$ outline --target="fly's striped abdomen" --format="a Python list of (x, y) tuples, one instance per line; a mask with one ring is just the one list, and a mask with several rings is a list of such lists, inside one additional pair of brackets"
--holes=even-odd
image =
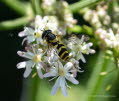
[(57, 49), (59, 57), (63, 60), (65, 61), (69, 59), (69, 54), (65, 46), (62, 44), (56, 39), (52, 40), (47, 40), (47, 42)]
[(54, 40), (49, 40), (49, 42), (52, 46), (57, 47), (57, 46), (59, 42), (60, 41)]
[(59, 57), (64, 60), (68, 60), (69, 58), (69, 54), (66, 48), (63, 44), (59, 43), (56, 48), (57, 48)]

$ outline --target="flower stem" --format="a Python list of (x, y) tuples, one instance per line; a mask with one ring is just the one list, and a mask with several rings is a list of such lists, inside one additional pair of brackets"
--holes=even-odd
[(82, 0), (80, 1), (70, 5), (70, 7), (69, 7), (73, 13), (74, 12), (79, 11), (81, 9), (85, 7), (91, 6), (98, 3), (99, 2), (104, 1), (108, 1), (106, 0)]
[(36, 13), (34, 14), (42, 15), (41, 0), (31, 0), (31, 4), (34, 12)]
[(28, 24), (30, 20), (32, 20), (33, 17), (31, 16), (26, 16), (19, 18), (12, 20), (11, 20), (0, 22), (0, 30), (9, 30), (20, 27), (21, 26)]
[[(22, 15), (28, 15), (29, 14), (29, 10), (28, 12), (29, 8), (31, 8), (30, 5), (30, 3), (26, 2), (21, 2), (18, 0), (1, 0), (1, 2), (2, 2), (11, 8), (18, 13)], [(30, 10), (31, 10), (32, 9), (30, 9)]]

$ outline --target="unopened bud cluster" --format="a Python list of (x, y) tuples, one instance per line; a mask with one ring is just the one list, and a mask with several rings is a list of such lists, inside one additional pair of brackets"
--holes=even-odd
[[(109, 50), (113, 51), (114, 56), (115, 60), (119, 61), (119, 19), (118, 21), (119, 15), (119, 6), (115, 5), (112, 5), (110, 1), (110, 4), (108, 4), (112, 6), (110, 10), (109, 7), (110, 6), (103, 4), (101, 4), (97, 6), (95, 10), (94, 10), (87, 8), (84, 10), (84, 19), (89, 22), (94, 29), (95, 33), (94, 36), (98, 39), (101, 46), (102, 47), (107, 49), (111, 49)], [(118, 61), (117, 63), (119, 64)], [(112, 13), (113, 11), (113, 15)]]

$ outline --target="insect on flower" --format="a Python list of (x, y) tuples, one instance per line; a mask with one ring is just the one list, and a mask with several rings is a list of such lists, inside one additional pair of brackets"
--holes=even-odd
[(52, 33), (52, 31), (48, 29), (49, 30), (45, 30), (42, 35), (42, 39), (45, 39), (47, 41), (48, 45), (48, 46), (52, 46), (56, 48), (59, 56), (62, 60), (67, 61), (69, 60), (69, 53), (64, 45), (57, 39), (56, 35)]

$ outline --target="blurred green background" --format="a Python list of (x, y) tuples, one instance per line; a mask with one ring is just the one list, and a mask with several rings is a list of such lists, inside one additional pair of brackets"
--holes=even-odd
[[(84, 72), (78, 74), (77, 78), (80, 82), (79, 85), (73, 85), (68, 82), (72, 89), (68, 89), (68, 97), (64, 97), (61, 92), (62, 91), (58, 91), (56, 95), (51, 97), (50, 92), (55, 80), (52, 82), (48, 82), (48, 80), (47, 79), (41, 80), (36, 76), (37, 77), (31, 78), (32, 74), (26, 79), (23, 78), (23, 74), (24, 70), (19, 70), (16, 68), (16, 64), (23, 60), (17, 54), (17, 50), (22, 50), (23, 48), (21, 45), (22, 39), (18, 37), (18, 33), (22, 30), (25, 25), (14, 30), (0, 31), (1, 36), (0, 37), (0, 43), (1, 49), (0, 47), (1, 58), (0, 67), (1, 71), (0, 75), (1, 79), (1, 89), (0, 89), (2, 93), (0, 96), (0, 100), (3, 101), (119, 101), (119, 74), (118, 70), (115, 70), (104, 76), (100, 75), (101, 72), (106, 72), (110, 71), (115, 68), (116, 68), (114, 63), (111, 59), (107, 58), (107, 55), (105, 51), (102, 51), (98, 49), (96, 49), (96, 54), (92, 55), (86, 56), (85, 55), (87, 62), (86, 64), (81, 63), (80, 66)], [(15, 13), (13, 9), (9, 8), (7, 5), (3, 4), (0, 0), (0, 22), (5, 20), (9, 20), (21, 17), (22, 16), (17, 13)], [(85, 24), (89, 25), (88, 23), (83, 20), (82, 16), (79, 15), (74, 13), (74, 17), (79, 20), (80, 19), (79, 25), (80, 24), (81, 25)], [(73, 3), (79, 1), (77, 0), (66, 0), (70, 3)], [(27, 1), (29, 0), (24, 0)]]

